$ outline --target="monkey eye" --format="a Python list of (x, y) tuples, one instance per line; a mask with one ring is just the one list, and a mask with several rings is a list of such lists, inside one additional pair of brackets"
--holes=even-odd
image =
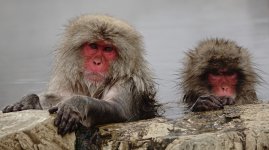
[(229, 70), (224, 74), (227, 75), (228, 75), (228, 76), (236, 74), (236, 70)]
[(218, 72), (211, 72), (209, 73), (216, 76), (220, 75), (220, 73)]
[(104, 48), (104, 52), (111, 52), (115, 49), (111, 46), (108, 46)]
[(89, 46), (90, 47), (93, 49), (98, 49), (98, 45), (95, 43), (90, 43)]
[(219, 69), (211, 69), (207, 72), (210, 74), (215, 75), (220, 75), (219, 71), (217, 70)]

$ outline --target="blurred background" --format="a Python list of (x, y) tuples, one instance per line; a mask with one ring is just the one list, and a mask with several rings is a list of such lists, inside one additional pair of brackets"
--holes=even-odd
[[(201, 39), (216, 37), (222, 37), (234, 40), (240, 45), (248, 48), (253, 55), (253, 61), (259, 70), (258, 72), (264, 80), (261, 85), (257, 87), (259, 98), (263, 100), (269, 100), (268, 84), (269, 76), (269, 0), (260, 0), (256, 1), (250, 0), (206, 0), (200, 1), (178, 0), (137, 0), (133, 1), (121, 0), (106, 1), (94, 0), (48, 0), (44, 1), (30, 0), (0, 0), (0, 108), (18, 101), (24, 95), (28, 93), (39, 93), (45, 89), (48, 81), (53, 60), (53, 53), (68, 21), (72, 18), (79, 15), (87, 13), (95, 13), (108, 14), (127, 21), (135, 27), (144, 37), (145, 47), (147, 51), (147, 59), (155, 73), (156, 81), (158, 84), (158, 98), (162, 103), (177, 102), (181, 99), (181, 95), (177, 86), (178, 80), (178, 74), (182, 65), (182, 59), (184, 56), (184, 52), (196, 46)], [(168, 113), (173, 114), (178, 113), (177, 105), (173, 105)]]

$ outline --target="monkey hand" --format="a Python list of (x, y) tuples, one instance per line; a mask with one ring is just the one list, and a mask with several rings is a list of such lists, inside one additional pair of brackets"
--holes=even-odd
[(78, 128), (79, 124), (84, 116), (85, 116), (83, 110), (85, 110), (85, 108), (87, 101), (84, 100), (86, 99), (81, 99), (77, 97), (73, 97), (69, 99), (64, 101), (49, 109), (49, 112), (50, 114), (57, 113), (56, 117), (54, 121), (54, 125), (58, 128), (58, 134), (62, 135), (62, 136), (66, 134), (74, 131)]
[(24, 96), (21, 101), (18, 102), (12, 105), (9, 105), (5, 107), (2, 111), (3, 111), (3, 113), (13, 112), (25, 110), (30, 109), (42, 109), (41, 105), (40, 104), (39, 97), (35, 94), (31, 94)]
[(220, 98), (213, 95), (203, 95), (202, 97), (201, 95), (193, 105), (192, 104), (191, 111), (195, 112), (206, 111), (214, 110), (223, 109), (224, 105)]
[(231, 105), (235, 104), (235, 99), (231, 97), (224, 96), (219, 98), (221, 99), (220, 102), (224, 105)]

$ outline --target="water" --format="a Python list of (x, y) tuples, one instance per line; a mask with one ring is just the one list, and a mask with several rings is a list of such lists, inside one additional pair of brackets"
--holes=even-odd
[[(56, 47), (64, 26), (70, 18), (86, 13), (105, 13), (123, 19), (127, 21), (143, 34), (145, 42), (145, 47), (147, 51), (147, 59), (156, 75), (156, 81), (158, 84), (158, 99), (163, 103), (180, 101), (181, 96), (177, 87), (178, 75), (184, 55), (184, 51), (193, 48), (201, 39), (213, 37), (222, 37), (234, 40), (241, 45), (249, 49), (253, 56), (253, 60), (260, 71), (259, 72), (265, 81), (269, 81), (269, 53), (269, 0), (263, 0), (256, 1), (250, 0), (206, 0), (202, 1), (172, 0), (167, 1), (159, 0), (139, 0), (133, 1), (117, 0), (105, 2), (97, 0), (87, 1), (89, 0), (61, 0), (55, 1), (51, 0), (43, 1), (26, 0), (22, 1), (10, 0), (7, 1), (1, 0), (0, 15), (0, 108), (17, 101), (24, 95), (28, 93), (38, 93), (44, 90), (49, 79), (50, 70), (52, 65), (53, 51)], [(258, 94), (261, 99), (269, 100), (268, 83), (263, 82), (258, 88)], [(178, 105), (174, 104), (168, 112), (169, 115), (176, 114)]]

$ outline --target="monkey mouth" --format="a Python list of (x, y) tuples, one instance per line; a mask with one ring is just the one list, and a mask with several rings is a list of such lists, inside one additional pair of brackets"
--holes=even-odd
[(95, 72), (86, 72), (88, 73), (84, 73), (86, 74), (84, 75), (87, 80), (93, 83), (99, 83), (104, 81), (106, 77), (107, 76), (101, 73)]

